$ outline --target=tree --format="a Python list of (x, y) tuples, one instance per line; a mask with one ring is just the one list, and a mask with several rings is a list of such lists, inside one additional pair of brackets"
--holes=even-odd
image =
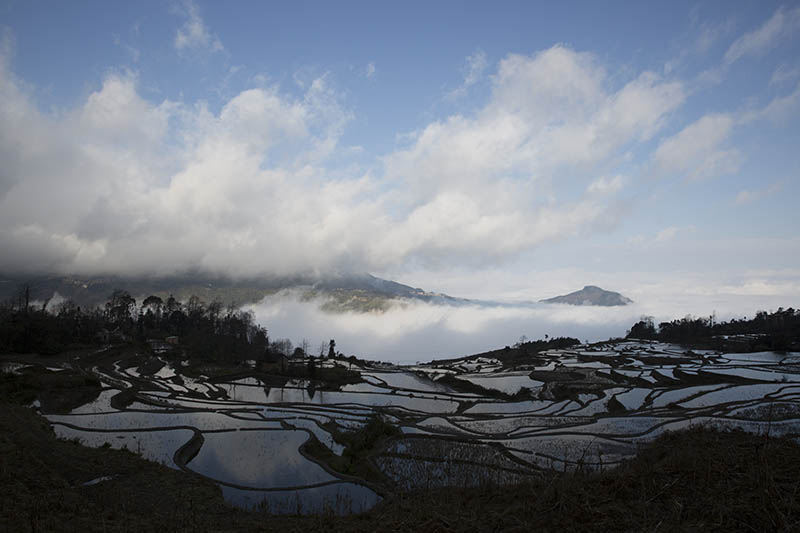
[(272, 343), (273, 350), (278, 353), (280, 353), (288, 357), (292, 352), (293, 348), (291, 340), (287, 338), (283, 339), (278, 339)]
[(222, 310), (223, 305), (221, 301), (216, 299), (209, 303), (207, 309), (207, 314), (214, 328), (217, 329), (219, 320)]
[(17, 309), (27, 314), (33, 293), (33, 288), (31, 284), (27, 282), (22, 284), (18, 287), (17, 304)]
[(171, 315), (175, 311), (180, 310), (181, 304), (176, 300), (172, 294), (170, 294), (167, 300), (166, 305), (167, 314)]
[(202, 300), (196, 295), (192, 295), (189, 299), (186, 307), (190, 320), (195, 321), (199, 320), (205, 312), (204, 304)]
[[(639, 322), (636, 323), (631, 329), (628, 334), (628, 338), (653, 339), (657, 337), (657, 333), (652, 316), (642, 316)], [(670, 327), (668, 323), (666, 327)]]
[(143, 308), (148, 308), (154, 311), (154, 313), (157, 309), (160, 313), (161, 308), (163, 305), (163, 300), (158, 296), (154, 295), (150, 295), (143, 300), (142, 305)]
[(336, 358), (335, 347), (336, 345), (335, 340), (331, 339), (329, 343), (328, 359), (329, 358), (333, 359)]
[(140, 310), (140, 315), (143, 315), (144, 320), (143, 321), (145, 327), (150, 329), (155, 328), (157, 323), (160, 323), (162, 319), (163, 301), (160, 297), (154, 295), (150, 295), (143, 300), (141, 309)]
[(127, 291), (118, 289), (113, 292), (105, 306), (108, 321), (112, 324), (121, 327), (131, 321), (131, 317), (136, 307), (136, 301)]
[(314, 359), (314, 356), (309, 356), (307, 367), (308, 373), (310, 378), (314, 379), (316, 372), (316, 367)]

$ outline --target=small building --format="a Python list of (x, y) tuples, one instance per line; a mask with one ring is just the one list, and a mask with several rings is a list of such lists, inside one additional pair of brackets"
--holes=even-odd
[(170, 351), (173, 349), (173, 345), (159, 339), (148, 339), (147, 342), (154, 353), (158, 354), (162, 354)]

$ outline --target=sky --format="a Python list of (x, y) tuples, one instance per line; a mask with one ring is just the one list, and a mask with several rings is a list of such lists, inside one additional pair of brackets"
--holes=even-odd
[(57, 2), (0, 0), (0, 271), (75, 274), (166, 274), (194, 269), (237, 277), (271, 274), (364, 272), (456, 296), (517, 302), (549, 297), (593, 284), (622, 293), (640, 303), (677, 314), (738, 313), (795, 305), (800, 295), (800, 155), (800, 3), (796, 2), (219, 2)]

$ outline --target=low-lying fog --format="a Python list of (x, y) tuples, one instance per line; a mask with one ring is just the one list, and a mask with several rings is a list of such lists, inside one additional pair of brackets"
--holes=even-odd
[(284, 291), (250, 307), (258, 322), (268, 328), (272, 339), (289, 338), (297, 347), (305, 338), (309, 343), (310, 353), (318, 353), (322, 342), (335, 338), (337, 349), (345, 354), (403, 364), (473, 354), (514, 344), (522, 335), (535, 339), (551, 336), (569, 336), (591, 342), (625, 335), (627, 330), (644, 315), (653, 316), (657, 322), (679, 318), (687, 315), (708, 316), (714, 313), (718, 321), (751, 316), (759, 309), (773, 310), (786, 302), (776, 303), (776, 297), (727, 295), (711, 298), (706, 295), (697, 299), (684, 295), (663, 295), (654, 303), (637, 303), (620, 307), (589, 307), (535, 303), (499, 305), (444, 305), (412, 301), (398, 301), (388, 311), (361, 313), (327, 313), (319, 308), (321, 301), (300, 301), (298, 292)]

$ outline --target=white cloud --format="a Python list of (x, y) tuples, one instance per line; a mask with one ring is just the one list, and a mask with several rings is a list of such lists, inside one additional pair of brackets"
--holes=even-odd
[(656, 236), (656, 242), (662, 242), (672, 240), (678, 232), (679, 228), (675, 226), (670, 226), (658, 232)]
[(800, 108), (800, 84), (793, 92), (785, 96), (777, 97), (761, 108), (735, 113), (718, 113), (706, 115), (685, 127), (683, 130), (661, 142), (652, 157), (657, 173), (662, 174), (683, 174), (691, 180), (704, 179), (737, 172), (743, 159), (742, 155), (738, 149), (727, 146), (727, 142), (734, 129), (764, 119), (776, 122), (785, 122), (795, 115)]
[(711, 114), (703, 117), (691, 124), (675, 135), (663, 141), (655, 151), (653, 158), (659, 171), (668, 174), (674, 173), (687, 175), (690, 179), (700, 179), (737, 172), (742, 157), (736, 149), (724, 149), (723, 145), (727, 139), (735, 123), (733, 117), (727, 114)]
[(741, 190), (737, 195), (735, 202), (736, 205), (742, 205), (750, 203), (756, 199), (759, 195), (755, 192), (746, 190)]
[[(663, 71), (667, 74), (669, 74), (685, 68), (691, 59), (696, 59), (696, 56), (704, 56), (725, 36), (732, 31), (734, 26), (732, 18), (719, 23), (710, 23), (706, 22), (698, 24), (695, 23), (689, 34), (681, 39), (686, 43), (680, 50), (677, 56), (671, 58), (664, 63)], [(709, 72), (702, 77), (706, 78), (710, 78), (714, 76)]]
[[(252, 89), (235, 96), (215, 116), (202, 104), (149, 103), (137, 93), (135, 75), (111, 75), (76, 111), (56, 118), (41, 113), (33, 106), (7, 71), (0, 72), (1, 97), (0, 151), (9, 155), (0, 174), (0, 246), (5, 251), (0, 269), (24, 268), (64, 271), (168, 272), (193, 266), (234, 273), (277, 270), (313, 265), (318, 250), (289, 259), (265, 261), (276, 248), (292, 249), (297, 242), (292, 231), (313, 233), (319, 214), (326, 212), (325, 198), (308, 199), (322, 177), (314, 164), (333, 143), (346, 116), (321, 80), (314, 82), (301, 100), (292, 100), (272, 89)], [(335, 199), (337, 190), (346, 190), (345, 196), (360, 194), (354, 182), (325, 185)], [(282, 165), (261, 166), (279, 156)], [(239, 259), (253, 267), (229, 267)]]
[(464, 86), (469, 87), (477, 83), (488, 65), (487, 56), (483, 50), (478, 49), (471, 55), (467, 57), (464, 78)]
[[(408, 138), (409, 145), (384, 157), (383, 168), (364, 173), (330, 162), (354, 151), (338, 144), (352, 115), (324, 75), (305, 84), (301, 96), (288, 95), (275, 86), (246, 89), (224, 101), (219, 111), (212, 112), (204, 102), (150, 102), (139, 93), (135, 73), (111, 73), (78, 109), (53, 116), (39, 111), (5, 65), (0, 70), (0, 208), (0, 270), (31, 268), (69, 272), (170, 272), (193, 268), (238, 275), (336, 270), (378, 270), (411, 262), (441, 264), (457, 261), (467, 264), (500, 262), (543, 244), (611, 226), (626, 212), (614, 202), (622, 180), (614, 176), (589, 184), (580, 172), (559, 173), (582, 165), (611, 163), (632, 145), (649, 139), (683, 98), (682, 86), (646, 72), (615, 90), (595, 57), (558, 46), (531, 56), (510, 55), (499, 64), (488, 103), (470, 116), (456, 114), (429, 124)], [(548, 191), (549, 183), (571, 174), (577, 195), (560, 199)]]
[(733, 20), (729, 19), (718, 24), (702, 24), (692, 47), (695, 52), (702, 54), (707, 52), (724, 36), (731, 32), (733, 28)]
[(185, 0), (180, 11), (180, 12), (186, 19), (182, 26), (176, 31), (174, 42), (175, 48), (180, 52), (188, 49), (207, 50), (211, 52), (217, 52), (225, 49), (217, 36), (212, 34), (208, 29), (200, 15), (198, 6), (191, 0)]
[(371, 62), (367, 64), (365, 71), (365, 75), (367, 79), (372, 79), (376, 72), (376, 68), (374, 62)]
[(681, 226), (671, 225), (660, 230), (651, 237), (646, 237), (642, 235), (637, 235), (629, 240), (629, 245), (635, 245), (647, 250), (652, 254), (658, 246), (661, 250), (666, 250), (665, 245), (673, 245), (677, 241), (676, 237), (681, 236), (685, 236), (696, 231), (695, 226), (691, 225)]
[(114, 38), (114, 45), (118, 46), (127, 52), (130, 56), (133, 63), (137, 63), (141, 56), (141, 51), (137, 48), (130, 45), (126, 43), (122, 42), (121, 38), (117, 35)]
[(776, 68), (771, 77), (770, 81), (770, 85), (777, 85), (796, 80), (794, 79), (800, 78), (800, 67), (790, 67), (786, 65), (782, 65)]
[(780, 6), (768, 20), (757, 29), (743, 35), (731, 44), (724, 57), (725, 64), (729, 65), (744, 57), (761, 55), (776, 45), (783, 39), (792, 36), (800, 27), (800, 8), (786, 9)]
[(418, 133), (410, 147), (390, 155), (385, 161), (390, 178), (411, 180), (430, 191), (443, 184), (459, 187), (482, 181), (513, 177), (531, 179), (550, 174), (560, 167), (592, 164), (612, 158), (623, 145), (647, 139), (662, 126), (665, 117), (684, 101), (681, 83), (661, 81), (655, 74), (645, 72), (616, 91), (607, 90), (608, 81), (605, 73), (593, 56), (557, 46), (533, 56), (511, 55), (501, 61), (497, 73), (493, 76), (492, 95), (487, 105), (473, 116), (456, 115), (432, 123)]
[(466, 58), (463, 68), (463, 81), (461, 85), (447, 94), (447, 99), (454, 100), (464, 97), (469, 89), (479, 81), (488, 65), (487, 56), (483, 50), (477, 49), (474, 53)]
[(734, 201), (735, 205), (745, 205), (756, 201), (774, 194), (783, 189), (785, 182), (782, 181), (771, 184), (764, 188), (756, 190), (743, 190), (738, 193)]
[(614, 193), (620, 190), (626, 181), (624, 177), (620, 175), (616, 175), (612, 177), (601, 177), (592, 182), (587, 188), (587, 193), (608, 194)]
[(781, 122), (789, 120), (800, 108), (800, 84), (798, 84), (793, 92), (785, 96), (775, 98), (761, 110), (752, 116), (748, 116), (748, 118), (765, 118), (774, 122)]

